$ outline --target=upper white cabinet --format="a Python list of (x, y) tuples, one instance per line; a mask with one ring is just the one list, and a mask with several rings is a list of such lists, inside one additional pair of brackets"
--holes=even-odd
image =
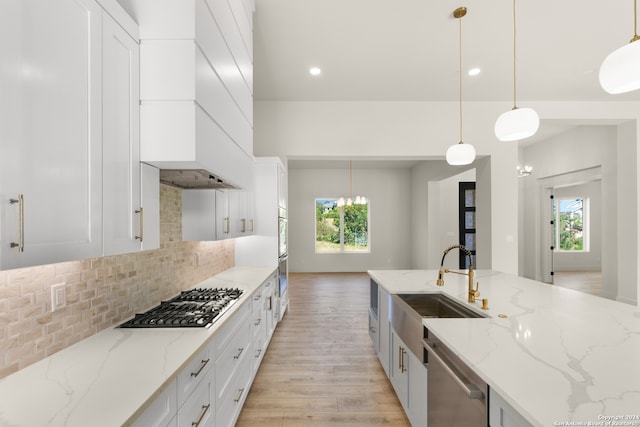
[(139, 131), (139, 45), (109, 14), (104, 14), (103, 25), (103, 132), (103, 152), (104, 248), (104, 255), (110, 255), (135, 251), (141, 248), (141, 238), (143, 219), (143, 211), (141, 204), (141, 177)]
[(236, 265), (257, 265), (276, 266), (278, 262), (279, 252), (280, 215), (286, 215), (287, 197), (287, 171), (279, 157), (256, 157), (254, 163), (255, 178), (254, 183), (254, 206), (253, 211), (255, 215), (254, 228), (254, 233), (258, 238), (247, 241), (238, 240), (235, 244), (235, 259)]
[(101, 155), (102, 67), (102, 8), (92, 0), (9, 0), (0, 2), (0, 26), (12, 37), (2, 37), (3, 66), (0, 72), (0, 220), (2, 229), (0, 233), (0, 269), (5, 269), (98, 256), (102, 254), (102, 159)]
[[(139, 50), (137, 26), (129, 16), (121, 9), (114, 7), (113, 11), (122, 11), (118, 22), (108, 13), (103, 14), (103, 35), (102, 39), (103, 61), (102, 151), (103, 157), (103, 202), (104, 256), (159, 248), (159, 172), (157, 168), (140, 163), (140, 106), (140, 81)], [(129, 29), (130, 33), (123, 28)]]
[(253, 203), (253, 193), (248, 191), (234, 190), (225, 191), (215, 190), (186, 190), (182, 190), (182, 232), (183, 240), (210, 241), (247, 236), (254, 234)]
[[(109, 255), (159, 247), (159, 198), (157, 169), (141, 170), (139, 136), (139, 53), (137, 25), (114, 0), (13, 0), (0, 2), (0, 25), (15, 36), (0, 41), (6, 67), (0, 73), (0, 201), (0, 269), (5, 269)], [(143, 217), (143, 198), (148, 206), (146, 222)], [(142, 241), (145, 234), (149, 236), (148, 244)], [(140, 177), (146, 178), (145, 191)]]
[(237, 188), (250, 189), (252, 185), (253, 123), (252, 29), (243, 0), (120, 0), (123, 5), (140, 25), (141, 47), (141, 156), (143, 161), (164, 169), (204, 169)]

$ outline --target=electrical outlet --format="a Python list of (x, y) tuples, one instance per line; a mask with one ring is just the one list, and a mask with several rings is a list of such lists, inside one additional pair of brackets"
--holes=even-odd
[(51, 286), (51, 311), (53, 312), (62, 308), (66, 305), (66, 286), (65, 288), (66, 283), (62, 282)]

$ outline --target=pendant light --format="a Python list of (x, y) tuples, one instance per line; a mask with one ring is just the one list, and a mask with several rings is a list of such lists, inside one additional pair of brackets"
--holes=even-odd
[(353, 204), (362, 205), (367, 203), (367, 199), (361, 196), (357, 196), (353, 200), (352, 193), (352, 162), (353, 161), (349, 160), (349, 196), (345, 201), (345, 197), (340, 197), (337, 202), (337, 207), (350, 206)]
[(459, 62), (460, 66), (459, 73), (459, 105), (460, 127), (460, 139), (459, 143), (453, 145), (448, 148), (446, 154), (446, 159), (449, 165), (464, 165), (471, 164), (475, 159), (476, 153), (475, 149), (472, 145), (463, 143), (462, 136), (463, 121), (462, 106), (462, 19), (467, 13), (467, 7), (459, 7), (453, 12), (453, 16), (459, 20), (459, 32), (460, 38), (459, 45)]
[(600, 84), (605, 91), (611, 94), (616, 94), (629, 92), (640, 88), (640, 43), (634, 43), (640, 39), (637, 33), (637, 2), (634, 0), (634, 35), (628, 44), (621, 47), (608, 55), (603, 62), (600, 68), (599, 75)]
[(514, 104), (512, 109), (500, 115), (496, 121), (494, 128), (496, 137), (501, 141), (514, 141), (527, 138), (535, 134), (539, 127), (539, 118), (537, 113), (532, 108), (518, 108), (516, 102), (516, 0), (513, 0), (513, 82)]

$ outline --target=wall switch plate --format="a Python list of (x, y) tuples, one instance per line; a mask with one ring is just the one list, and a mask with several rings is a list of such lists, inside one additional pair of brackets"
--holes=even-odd
[(51, 311), (54, 312), (66, 306), (66, 291), (65, 282), (61, 283), (55, 284), (51, 286)]

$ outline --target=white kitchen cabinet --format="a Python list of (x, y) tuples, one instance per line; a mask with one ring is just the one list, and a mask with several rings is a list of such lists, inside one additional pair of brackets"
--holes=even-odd
[(397, 396), (405, 410), (406, 413), (407, 410), (408, 396), (408, 385), (409, 381), (408, 366), (408, 362), (407, 358), (410, 351), (408, 347), (392, 329), (391, 333), (390, 348), (391, 346), (390, 359), (390, 380), (393, 386)]
[(220, 240), (245, 236), (253, 234), (253, 213), (252, 192), (241, 191), (203, 190), (185, 190), (181, 191), (183, 203), (182, 208), (183, 240), (196, 240), (201, 241)]
[(427, 422), (427, 369), (422, 363), (411, 351), (408, 347), (399, 337), (393, 329), (391, 329), (390, 375), (390, 379), (397, 396), (401, 403), (410, 421), (413, 426), (424, 426)]
[(141, 176), (139, 126), (139, 45), (112, 17), (105, 13), (103, 17), (103, 99), (102, 117), (103, 157), (104, 255), (113, 255), (141, 250), (142, 245), (144, 214), (141, 203)]
[(102, 66), (102, 8), (92, 0), (14, 0), (0, 2), (0, 24), (11, 33), (11, 40), (2, 41), (4, 70), (0, 78), (1, 99), (0, 146), (0, 269), (6, 269), (100, 256), (102, 252), (102, 159), (101, 152)]
[(204, 376), (179, 410), (177, 416), (177, 427), (211, 427), (215, 425), (215, 391), (214, 372), (211, 368)]
[(176, 427), (177, 423), (177, 419), (176, 415), (178, 407), (177, 402), (177, 381), (174, 380), (160, 394), (131, 425), (134, 427)]
[[(226, 1), (186, 0), (119, 0), (140, 25), (141, 51), (141, 159), (162, 169), (203, 169), (237, 188), (250, 189), (252, 185), (253, 128), (252, 57), (248, 52), (251, 42), (247, 45), (243, 37), (249, 24), (244, 7), (233, 7)], [(242, 0), (230, 0), (232, 4)], [(235, 15), (241, 9), (242, 16)]]
[(489, 427), (532, 427), (532, 424), (525, 420), (505, 399), (492, 389), (490, 387), (489, 392)]
[[(239, 321), (226, 325), (224, 335), (220, 335), (220, 340), (229, 340), (223, 351), (219, 355), (215, 363), (216, 389), (216, 425), (225, 426), (233, 425), (238, 416), (250, 387), (253, 378), (252, 359), (250, 353), (252, 349), (252, 332), (249, 311), (245, 311), (242, 322)], [(251, 304), (245, 304), (250, 310)]]
[(217, 219), (216, 202), (218, 190), (185, 190), (182, 190), (182, 240), (205, 241), (211, 241), (219, 239), (217, 227)]
[(410, 350), (406, 358), (408, 377), (407, 414), (412, 425), (415, 426), (427, 426), (427, 377), (428, 373), (427, 368)]
[(255, 176), (253, 201), (255, 205), (253, 210), (255, 217), (253, 234), (259, 238), (237, 240), (235, 244), (235, 260), (237, 265), (252, 266), (277, 266), (279, 255), (279, 219), (280, 207), (286, 206), (287, 172), (279, 157), (256, 157), (254, 163), (254, 170)]
[(215, 192), (215, 199), (216, 235), (219, 240), (247, 236), (253, 234), (252, 228), (254, 224), (253, 216), (253, 212), (249, 212), (249, 206), (253, 207), (253, 203), (249, 204), (248, 199), (253, 197), (253, 192), (237, 190), (226, 190)]
[(264, 283), (253, 295), (252, 306), (252, 315), (251, 319), (253, 336), (252, 337), (252, 359), (253, 376), (256, 373), (262, 360), (266, 348), (267, 338), (267, 312), (265, 303), (266, 299), (266, 288)]
[(428, 372), (427, 368), (417, 356), (413, 354), (391, 326), (389, 319), (390, 307), (390, 295), (387, 291), (372, 280), (370, 289), (371, 295), (371, 306), (369, 312), (369, 321), (370, 335), (380, 361), (410, 421), (413, 426), (423, 426), (427, 424), (427, 378)]
[(390, 330), (389, 311), (390, 295), (383, 287), (378, 286), (378, 312), (379, 326), (378, 324), (379, 331), (378, 335), (379, 345), (379, 350), (378, 357), (383, 368), (388, 377), (390, 374)]
[(141, 237), (142, 249), (147, 250), (158, 249), (160, 246), (160, 186), (159, 169), (147, 164), (141, 163), (141, 186), (142, 206), (143, 210), (141, 218), (141, 226), (143, 230), (143, 234)]

